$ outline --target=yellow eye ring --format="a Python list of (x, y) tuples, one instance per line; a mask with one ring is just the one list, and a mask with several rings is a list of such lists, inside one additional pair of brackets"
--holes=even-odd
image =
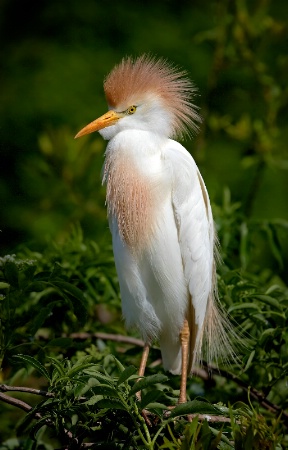
[(135, 105), (130, 106), (127, 110), (127, 114), (128, 114), (130, 115), (135, 113), (137, 108)]

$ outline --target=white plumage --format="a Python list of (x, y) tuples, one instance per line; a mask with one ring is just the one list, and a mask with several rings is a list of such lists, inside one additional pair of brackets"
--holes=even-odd
[(189, 369), (202, 358), (205, 342), (210, 358), (230, 348), (224, 329), (222, 316), (217, 308), (214, 295), (215, 283), (214, 245), (215, 241), (213, 219), (208, 195), (204, 182), (192, 157), (183, 146), (170, 138), (185, 131), (187, 127), (196, 129), (200, 119), (191, 100), (191, 94), (195, 90), (191, 82), (180, 72), (165, 62), (144, 55), (134, 60), (127, 58), (114, 68), (105, 80), (104, 87), (110, 111), (80, 131), (76, 137), (98, 130), (109, 141), (106, 152), (103, 181), (107, 186), (107, 206), (116, 266), (119, 279), (124, 317), (128, 327), (136, 326), (149, 345), (154, 339), (159, 340), (164, 368), (174, 373), (181, 373), (182, 367), (180, 334), (186, 319), (190, 332), (189, 357)]

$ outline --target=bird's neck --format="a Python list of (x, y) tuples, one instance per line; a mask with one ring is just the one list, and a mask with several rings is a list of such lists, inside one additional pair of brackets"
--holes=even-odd
[(115, 153), (115, 157), (117, 156), (116, 153), (120, 153), (124, 152), (131, 155), (135, 154), (139, 158), (143, 157), (145, 158), (150, 155), (160, 154), (168, 140), (166, 136), (161, 135), (154, 132), (141, 130), (123, 130), (115, 135), (109, 142), (107, 147), (106, 154), (111, 153)]

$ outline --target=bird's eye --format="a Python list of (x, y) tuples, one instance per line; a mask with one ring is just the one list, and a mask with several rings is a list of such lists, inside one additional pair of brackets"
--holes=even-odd
[(135, 113), (137, 108), (135, 107), (137, 106), (133, 105), (129, 107), (127, 111), (127, 115), (128, 114), (130, 115)]

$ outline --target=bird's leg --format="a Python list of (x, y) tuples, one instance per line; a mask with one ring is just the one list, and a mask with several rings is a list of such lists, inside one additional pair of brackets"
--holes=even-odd
[(181, 377), (180, 394), (179, 398), (178, 403), (184, 403), (187, 401), (186, 390), (187, 380), (188, 360), (189, 344), (190, 332), (188, 322), (185, 318), (184, 322), (183, 327), (180, 333), (181, 347), (182, 354)]
[[(146, 366), (148, 358), (150, 347), (151, 346), (147, 343), (145, 343), (142, 354), (142, 356), (138, 373), (139, 377), (137, 381), (139, 380), (139, 378), (144, 376)], [(152, 426), (151, 422), (148, 417), (148, 415), (147, 417), (148, 411), (144, 410), (143, 409), (141, 413), (145, 421), (148, 426)], [(138, 391), (136, 394), (138, 401), (141, 401), (141, 391)]]
[(141, 377), (144, 376), (146, 366), (148, 358), (150, 347), (151, 346), (147, 343), (145, 343), (143, 350), (142, 356), (141, 360), (138, 374), (140, 378)]
[[(137, 381), (139, 380), (139, 378), (144, 376), (146, 366), (148, 358), (150, 347), (151, 346), (147, 343), (145, 343), (142, 354), (140, 365), (138, 373), (139, 377)], [(141, 400), (141, 391), (140, 391), (136, 393), (136, 395), (139, 401)]]

